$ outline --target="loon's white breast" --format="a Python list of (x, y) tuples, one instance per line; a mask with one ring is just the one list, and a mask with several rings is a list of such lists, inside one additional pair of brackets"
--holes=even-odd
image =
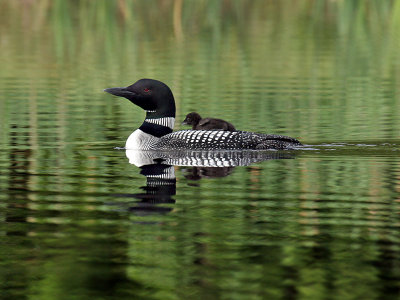
[(125, 149), (130, 150), (148, 150), (152, 149), (154, 145), (161, 139), (150, 134), (146, 133), (139, 129), (138, 129), (131, 133), (127, 140), (125, 145)]
[[(140, 129), (137, 129), (129, 136), (127, 140), (125, 145), (125, 149), (134, 150), (147, 150), (154, 149), (154, 145), (158, 142), (160, 138), (144, 131)], [(155, 125), (166, 127), (171, 129), (172, 132), (175, 122), (175, 117), (163, 117), (161, 118), (151, 118), (153, 119), (146, 118), (144, 122), (150, 125), (150, 126)]]

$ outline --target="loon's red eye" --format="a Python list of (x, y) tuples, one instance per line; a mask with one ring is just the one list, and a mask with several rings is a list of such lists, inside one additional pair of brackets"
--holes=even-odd
[(144, 92), (149, 92), (150, 90), (151, 89), (145, 88), (144, 87)]

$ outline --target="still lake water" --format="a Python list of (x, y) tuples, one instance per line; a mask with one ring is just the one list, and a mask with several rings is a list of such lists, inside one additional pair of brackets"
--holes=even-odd
[[(0, 299), (400, 299), (400, 91), (400, 1), (199, 1), (195, 2), (171, 1), (40, 1), (0, 1)], [(104, 88), (128, 85), (141, 78), (156, 78), (170, 85), (177, 102), (177, 129), (187, 113), (197, 111), (203, 115), (226, 119), (242, 130), (291, 135), (307, 145), (303, 150), (258, 154), (282, 159), (270, 159), (248, 165), (216, 169), (175, 166), (169, 169), (170, 178), (162, 182), (145, 176), (149, 171), (129, 163), (125, 151), (114, 148), (123, 147), (127, 136), (143, 122), (144, 112), (127, 101), (103, 93)]]

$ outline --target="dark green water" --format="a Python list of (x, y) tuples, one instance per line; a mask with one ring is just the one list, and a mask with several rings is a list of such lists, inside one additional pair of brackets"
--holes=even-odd
[[(400, 2), (396, 1), (115, 1), (0, 1), (0, 299), (400, 299), (400, 91)], [(302, 150), (285, 153), (286, 159), (269, 160), (222, 170), (175, 166), (176, 185), (168, 186), (159, 198), (140, 168), (129, 163), (124, 151), (113, 149), (123, 146), (130, 133), (143, 122), (144, 112), (125, 100), (103, 93), (104, 88), (128, 85), (141, 78), (156, 78), (170, 85), (177, 102), (177, 128), (188, 112), (197, 111), (203, 115), (226, 119), (242, 130), (291, 135), (308, 145)]]

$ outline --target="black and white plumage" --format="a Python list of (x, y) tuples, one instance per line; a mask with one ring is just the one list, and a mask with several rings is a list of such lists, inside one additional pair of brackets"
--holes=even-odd
[(238, 150), (252, 149), (254, 150), (271, 149), (288, 149), (302, 145), (299, 141), (290, 137), (278, 135), (265, 134), (242, 131), (233, 131), (203, 130), (199, 131), (195, 130), (185, 130), (173, 132), (175, 117), (175, 101), (172, 93), (168, 86), (159, 81), (150, 79), (142, 79), (127, 87), (121, 88), (111, 88), (104, 90), (114, 95), (126, 98), (146, 111), (146, 118), (142, 125), (130, 135), (126, 142), (125, 148), (137, 150)]
[(228, 132), (230, 131), (211, 131), (189, 130), (182, 130), (166, 135), (155, 144), (156, 149), (167, 150), (173, 145), (174, 149), (216, 150), (240, 150), (251, 149), (255, 150), (264, 149), (286, 149), (296, 145), (301, 145), (294, 139), (289, 137), (277, 135), (268, 135), (250, 132), (242, 131)]

